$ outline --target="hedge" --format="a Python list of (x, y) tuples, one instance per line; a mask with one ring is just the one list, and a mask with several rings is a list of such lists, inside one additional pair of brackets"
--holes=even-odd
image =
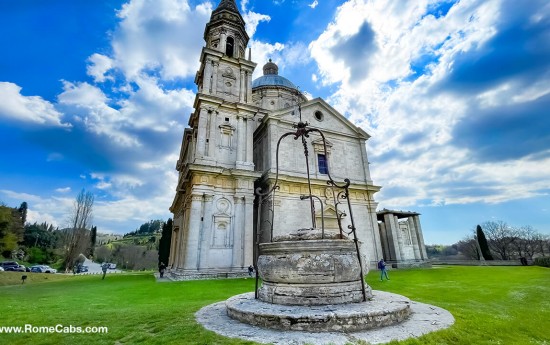
[(536, 258), (534, 262), (535, 265), (546, 267), (550, 267), (550, 257), (538, 257), (540, 258)]

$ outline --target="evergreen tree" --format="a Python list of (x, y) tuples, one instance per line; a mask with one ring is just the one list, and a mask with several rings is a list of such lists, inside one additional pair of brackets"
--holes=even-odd
[(161, 262), (168, 266), (168, 261), (170, 254), (170, 250), (172, 230), (173, 223), (170, 217), (167, 222), (163, 225), (162, 229), (162, 233), (161, 237), (159, 241), (158, 260), (159, 266)]
[(91, 256), (95, 255), (94, 254), (97, 238), (97, 228), (96, 226), (92, 226), (90, 234), (90, 240), (91, 244), (90, 251)]
[(489, 248), (486, 237), (480, 225), (477, 225), (476, 229), (477, 239), (484, 259), (487, 260), (494, 260), (490, 251)]
[(27, 212), (28, 206), (26, 202), (22, 202), (18, 210), (21, 216), (22, 224), (25, 225), (27, 216)]

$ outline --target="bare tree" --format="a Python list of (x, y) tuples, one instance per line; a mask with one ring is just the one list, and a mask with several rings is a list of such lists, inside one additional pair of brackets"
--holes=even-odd
[(533, 255), (538, 252), (538, 241), (540, 234), (534, 229), (530, 226), (525, 226), (517, 230), (518, 239), (514, 243), (517, 251), (520, 257), (526, 257), (532, 259)]
[(538, 232), (536, 232), (533, 237), (534, 254), (539, 254), (542, 256), (546, 256), (549, 252), (550, 254), (550, 236), (542, 234)]
[(459, 252), (461, 252), (466, 258), (470, 259), (479, 260), (481, 254), (475, 238), (471, 235), (470, 235), (468, 236), (467, 236), (462, 240), (457, 243), (456, 244)]
[(69, 228), (65, 230), (65, 254), (63, 263), (63, 267), (68, 268), (73, 266), (79, 254), (85, 252), (90, 242), (90, 232), (88, 228), (92, 221), (94, 198), (93, 194), (82, 189), (73, 203), (73, 207), (69, 216)]
[(503, 221), (491, 221), (481, 224), (488, 239), (489, 246), (491, 250), (499, 255), (502, 260), (510, 260), (510, 255), (514, 250), (513, 245), (516, 240), (517, 242), (518, 234), (517, 229), (511, 227)]

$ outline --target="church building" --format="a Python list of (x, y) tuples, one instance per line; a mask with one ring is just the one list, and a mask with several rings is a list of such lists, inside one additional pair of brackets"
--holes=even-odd
[[(326, 231), (338, 231), (337, 218), (347, 227), (350, 218), (336, 207), (332, 192), (327, 185), (327, 171), (335, 181), (351, 180), (349, 192), (362, 256), (372, 268), (381, 257), (395, 264), (425, 263), (427, 259), (418, 214), (384, 210), (377, 214), (374, 194), (381, 189), (371, 179), (365, 142), (370, 138), (368, 134), (353, 124), (321, 98), (308, 100), (291, 81), (278, 74), (278, 66), (270, 60), (263, 67), (263, 76), (252, 81), (253, 72), (257, 66), (247, 49), (249, 38), (245, 30), (245, 23), (234, 0), (221, 0), (206, 26), (204, 33), (205, 44), (200, 57), (201, 64), (195, 78), (197, 89), (193, 112), (183, 135), (177, 168), (179, 176), (175, 197), (170, 209), (174, 216), (173, 228), (168, 266), (171, 276), (176, 279), (241, 276), (254, 261), (256, 241), (264, 242), (276, 235), (282, 235), (293, 230), (311, 227), (312, 217), (317, 225), (323, 223)], [(290, 131), (300, 120), (324, 132), (326, 149), (320, 136), (312, 134), (307, 145), (312, 194), (318, 203), (314, 215), (309, 216), (309, 202), (302, 197), (309, 194), (302, 143), (293, 140), (281, 141), (278, 161), (279, 189), (269, 201), (272, 214), (257, 213), (258, 203), (254, 189), (272, 186), (277, 170), (276, 148), (281, 135)]]

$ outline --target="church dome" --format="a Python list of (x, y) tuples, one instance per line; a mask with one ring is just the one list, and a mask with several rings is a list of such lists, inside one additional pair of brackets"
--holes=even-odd
[(256, 79), (252, 83), (252, 88), (265, 87), (263, 86), (284, 87), (289, 88), (297, 91), (297, 87), (290, 81), (284, 77), (278, 75), (278, 66), (274, 63), (273, 63), (270, 58), (269, 62), (264, 65), (263, 69), (264, 75)]

